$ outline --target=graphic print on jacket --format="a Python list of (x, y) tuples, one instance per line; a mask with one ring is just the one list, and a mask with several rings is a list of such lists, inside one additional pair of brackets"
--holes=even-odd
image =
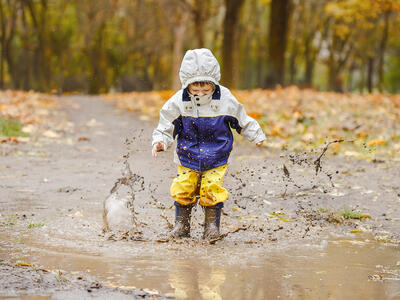
[(173, 121), (174, 129), (173, 137), (177, 137), (177, 154), (180, 161), (183, 166), (199, 171), (204, 171), (221, 166), (227, 163), (233, 144), (233, 135), (230, 128), (236, 129), (239, 134), (242, 131), (236, 118), (229, 116), (200, 117), (182, 116), (182, 115)]

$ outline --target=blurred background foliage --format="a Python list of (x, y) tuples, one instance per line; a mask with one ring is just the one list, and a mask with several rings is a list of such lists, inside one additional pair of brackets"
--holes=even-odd
[(176, 89), (180, 87), (178, 75), (181, 59), (187, 49), (202, 47), (210, 48), (222, 64), (222, 83), (229, 87), (239, 89), (272, 88), (278, 85), (297, 85), (301, 87), (314, 87), (320, 90), (399, 93), (400, 86), (400, 0), (54, 0), (0, 0), (0, 88), (61, 92), (78, 91), (94, 94), (98, 93)]

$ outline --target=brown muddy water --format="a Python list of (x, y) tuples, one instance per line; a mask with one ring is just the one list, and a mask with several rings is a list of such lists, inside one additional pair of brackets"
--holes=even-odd
[[(362, 237), (332, 237), (322, 240), (316, 244), (305, 244), (292, 245), (271, 249), (253, 245), (241, 246), (236, 249), (230, 245), (206, 245), (200, 241), (190, 240), (177, 243), (160, 244), (151, 242), (107, 242), (100, 245), (102, 250), (93, 252), (89, 249), (82, 252), (76, 249), (57, 247), (53, 249), (34, 239), (24, 239), (25, 247), (8, 247), (2, 243), (3, 251), (14, 253), (14, 260), (21, 260), (50, 269), (63, 270), (70, 272), (83, 271), (99, 279), (107, 286), (125, 289), (142, 288), (180, 299), (400, 299), (400, 252), (398, 246), (390, 245), (376, 242), (368, 236)], [(8, 256), (3, 252), (0, 257)]]

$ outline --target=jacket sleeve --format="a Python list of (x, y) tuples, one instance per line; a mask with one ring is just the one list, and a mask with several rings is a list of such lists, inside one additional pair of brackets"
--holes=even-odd
[(156, 129), (154, 129), (152, 136), (152, 147), (158, 142), (163, 142), (166, 146), (168, 148), (173, 144), (174, 140), (174, 126), (173, 121), (179, 117), (180, 113), (179, 109), (173, 101), (173, 97), (165, 103), (160, 111), (160, 116), (159, 123)]
[(236, 117), (238, 121), (240, 128), (241, 128), (240, 133), (242, 135), (248, 140), (251, 142), (257, 143), (266, 140), (266, 137), (257, 121), (251, 117), (247, 115), (243, 105), (240, 103), (232, 96), (234, 98), (236, 107)]

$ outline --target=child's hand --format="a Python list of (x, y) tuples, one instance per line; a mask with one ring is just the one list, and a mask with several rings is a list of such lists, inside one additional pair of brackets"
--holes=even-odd
[(260, 147), (261, 145), (262, 147), (263, 141), (261, 141), (255, 144)]
[(157, 156), (157, 152), (162, 151), (166, 151), (167, 149), (166, 145), (165, 144), (161, 142), (156, 142), (158, 143), (154, 145), (152, 149), (152, 156), (155, 157)]

